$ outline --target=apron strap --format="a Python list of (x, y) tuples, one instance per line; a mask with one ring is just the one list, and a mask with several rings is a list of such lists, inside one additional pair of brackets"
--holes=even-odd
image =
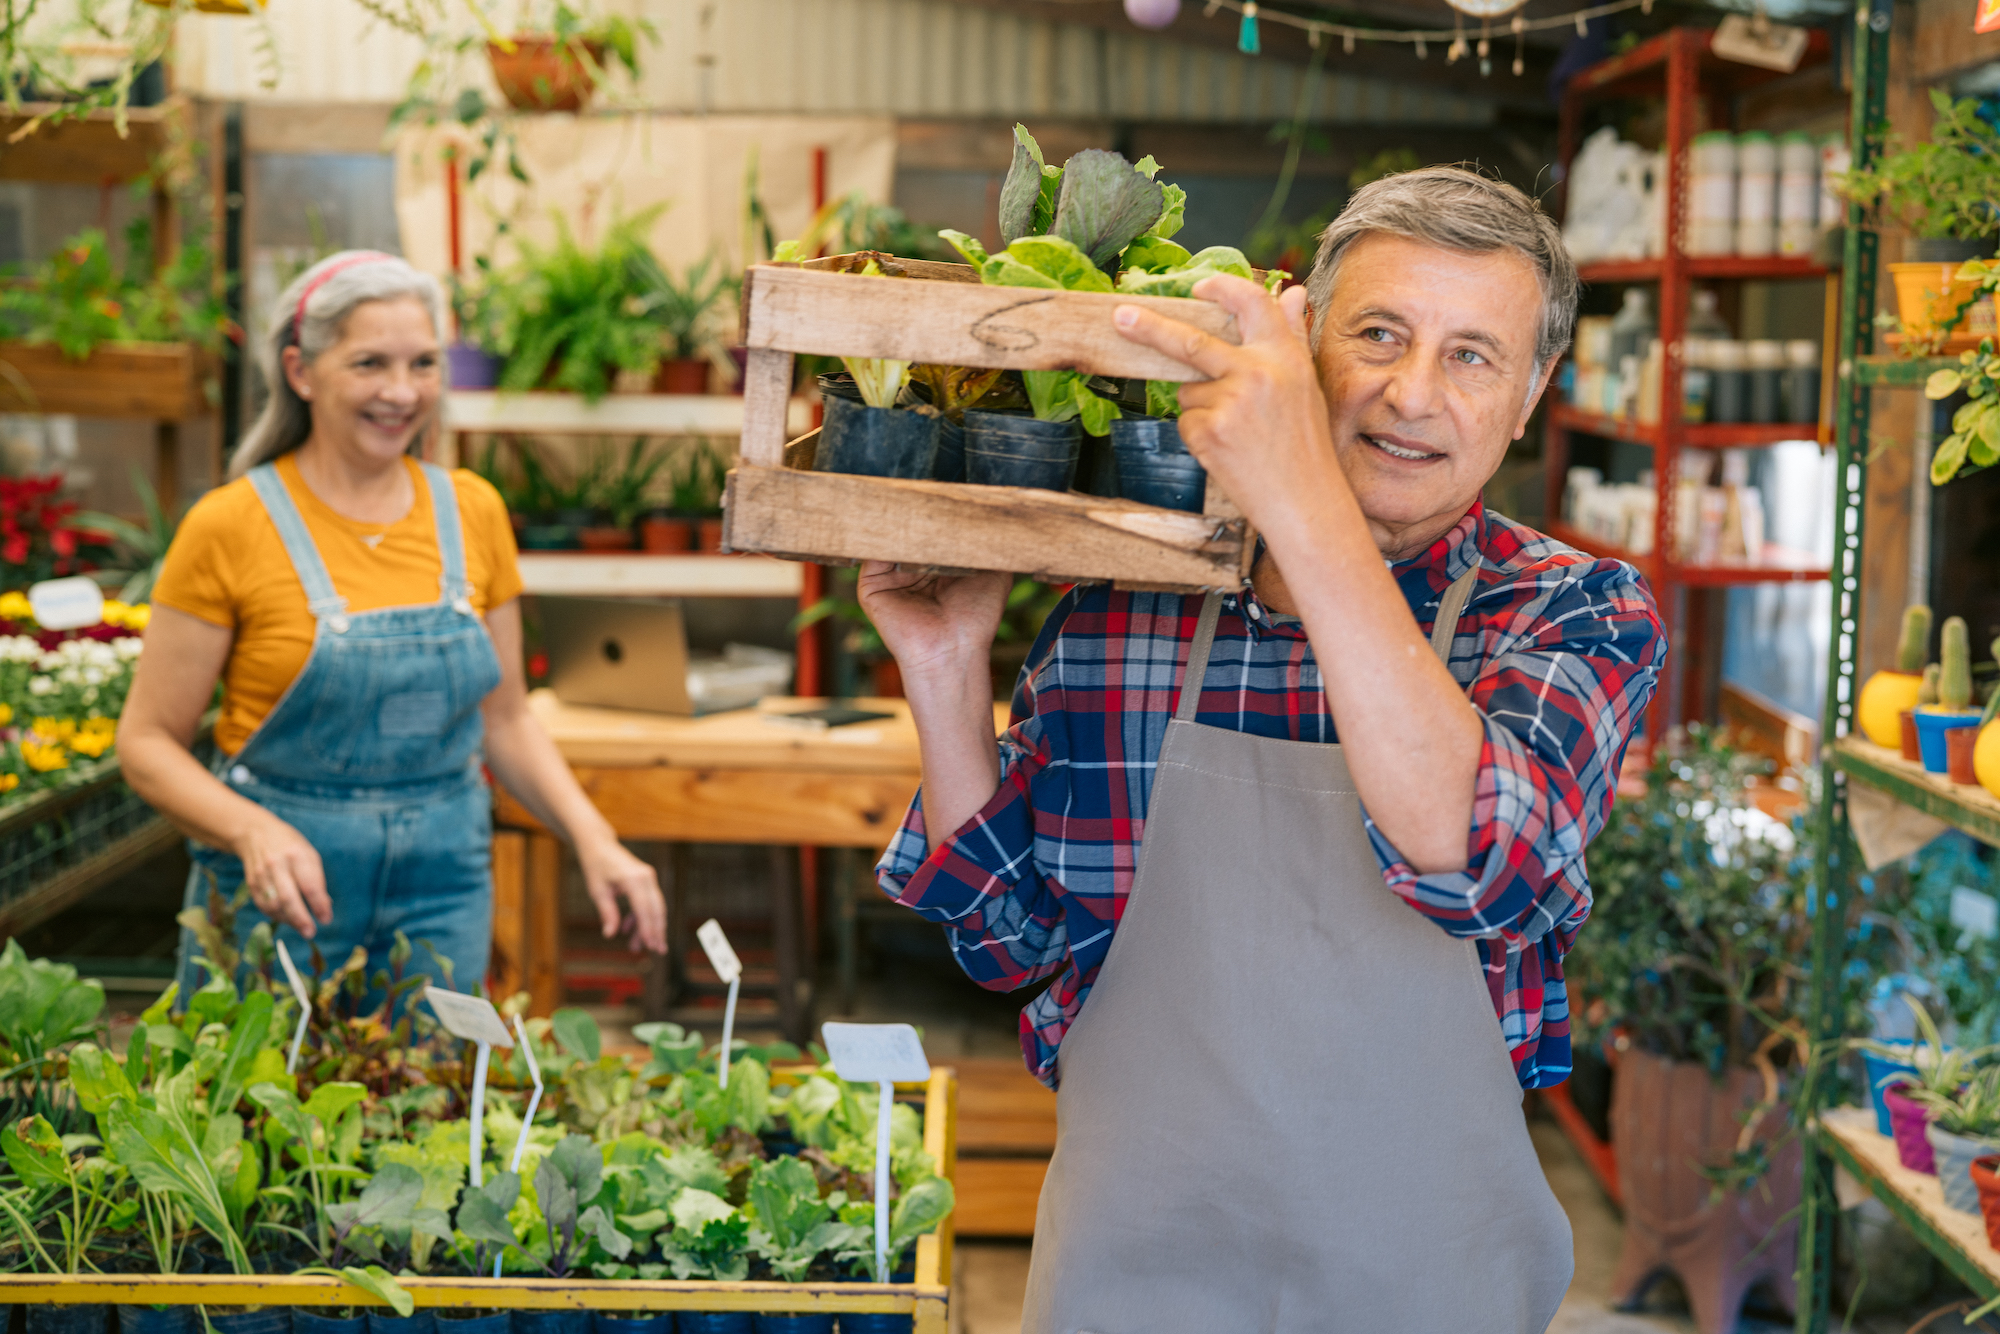
[(472, 586), (468, 578), (461, 523), (455, 488), (449, 472), (440, 466), (424, 461), (421, 465), (430, 492), (434, 516), (434, 525), (441, 558), (440, 593), (441, 601), (451, 604), (469, 615)]
[(1431, 637), (1431, 646), (1441, 661), (1449, 666), (1451, 650), (1461, 614), (1476, 587), (1479, 568), (1479, 562), (1476, 556), (1471, 567), (1447, 588), (1440, 601)]
[(344, 629), (346, 599), (338, 594), (301, 514), (279, 475), (275, 463), (265, 463), (251, 470), (248, 478), (274, 524), (307, 597), (309, 610), (316, 620), (332, 618), (336, 631)]
[[(1210, 655), (1221, 608), (1221, 595), (1211, 592), (1204, 597), (1174, 717), (1178, 721), (1192, 721), (1196, 715), (1201, 687)], [(1473, 565), (1447, 588), (1441, 599), (1431, 638), (1431, 645), (1441, 660), (1448, 664), (1458, 622), (1476, 586), (1479, 567), (1476, 558)]]

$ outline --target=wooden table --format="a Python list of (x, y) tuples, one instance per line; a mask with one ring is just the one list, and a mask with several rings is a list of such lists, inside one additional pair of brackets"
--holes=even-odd
[[(880, 850), (892, 835), (918, 786), (920, 767), (916, 732), (905, 700), (864, 699), (856, 705), (892, 715), (884, 720), (815, 732), (771, 717), (816, 708), (826, 701), (783, 697), (767, 699), (757, 708), (693, 718), (563, 704), (547, 689), (531, 693), (530, 704), (592, 800), (624, 840), (678, 843), (710, 842)], [(494, 992), (503, 996), (526, 988), (535, 1014), (547, 1014), (560, 1000), (560, 844), (513, 798), (496, 790)], [(790, 973), (811, 951), (801, 938), (798, 900), (782, 882), (774, 922), (781, 973)], [(804, 1002), (794, 976), (781, 976), (777, 987), (781, 1021), (796, 1032)], [(670, 957), (684, 959), (688, 924), (670, 919)], [(1006, 707), (995, 705), (996, 734), (1006, 723)]]

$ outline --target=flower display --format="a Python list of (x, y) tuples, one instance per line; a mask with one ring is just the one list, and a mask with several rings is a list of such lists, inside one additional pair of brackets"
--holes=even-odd
[(61, 633), (36, 626), (28, 597), (20, 591), (0, 592), (0, 803), (78, 779), (77, 768), (106, 757), (115, 747), (118, 723), (143, 646), (141, 634), (150, 618), (150, 606), (106, 600), (101, 624)]

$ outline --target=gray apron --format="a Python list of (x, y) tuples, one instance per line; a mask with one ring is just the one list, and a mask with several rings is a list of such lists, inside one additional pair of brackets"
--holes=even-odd
[[(1179, 699), (1160, 754), (1135, 884), (1094, 989), (1061, 1044), (1057, 1144), (1040, 1198), (1023, 1328), (1026, 1334), (1233, 1334), (1238, 1331), (1340, 1331), (1344, 1334), (1540, 1333), (1552, 1318), (1574, 1271), (1570, 1228), (1540, 1169), (1524, 1120), (1521, 1096), (1473, 941), (1449, 936), (1397, 898), (1383, 882), (1340, 746), (1246, 735), (1193, 722), (1221, 604), (1213, 594), (1204, 601)], [(1442, 598), (1431, 645), (1446, 658), (1475, 574), (1468, 571)]]

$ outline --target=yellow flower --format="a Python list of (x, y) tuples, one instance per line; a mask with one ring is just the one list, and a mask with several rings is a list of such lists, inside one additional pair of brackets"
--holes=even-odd
[(117, 599), (107, 599), (103, 602), (101, 617), (102, 623), (122, 627), (131, 610), (129, 605)]
[(76, 725), (73, 719), (65, 718), (37, 717), (32, 722), (30, 730), (36, 740), (46, 745), (60, 746), (69, 742), (76, 734)]
[(20, 745), (22, 757), (29, 766), (38, 772), (47, 772), (67, 768), (69, 762), (63, 747), (58, 744), (45, 744), (23, 740)]
[(0, 727), (12, 722), (13, 712), (11, 705), (4, 702), (0, 702)]
[[(99, 757), (115, 743), (115, 724), (107, 719), (92, 719), (69, 742), (70, 748), (80, 754), (93, 758)], [(91, 725), (99, 722), (104, 722), (111, 725), (104, 727), (98, 727)]]
[(150, 604), (138, 604), (125, 608), (123, 624), (126, 629), (143, 632), (149, 626), (151, 610)]
[(16, 621), (32, 621), (33, 617), (31, 604), (25, 593), (17, 590), (0, 594), (0, 618)]
[(21, 780), (19, 774), (11, 773), (0, 773), (0, 793), (10, 792), (19, 786)]

